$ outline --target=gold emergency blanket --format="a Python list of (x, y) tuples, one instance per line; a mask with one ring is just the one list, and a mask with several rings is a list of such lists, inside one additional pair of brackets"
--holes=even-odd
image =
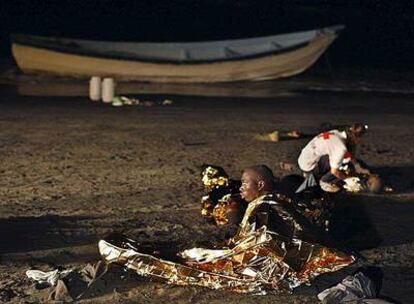
[(230, 179), (224, 169), (218, 166), (210, 165), (204, 165), (201, 175), (205, 194), (203, 196), (201, 200), (201, 213), (204, 217), (212, 219), (216, 225), (221, 226), (228, 224), (239, 224), (243, 216), (247, 203), (240, 196), (239, 190), (241, 183), (237, 180)]
[[(294, 236), (288, 237), (270, 229), (265, 226), (257, 227), (258, 222), (254, 220), (264, 205), (278, 204), (275, 196), (262, 196), (249, 204), (237, 234), (227, 242), (227, 246), (217, 249), (191, 248), (178, 254), (185, 260), (182, 264), (163, 260), (147, 254), (140, 253), (138, 248), (122, 248), (104, 240), (99, 241), (99, 249), (104, 261), (121, 264), (143, 276), (160, 278), (171, 284), (201, 286), (216, 289), (224, 289), (244, 293), (253, 293), (264, 294), (270, 290), (276, 292), (290, 292), (296, 287), (304, 283), (309, 283), (311, 279), (323, 273), (335, 271), (348, 265), (354, 261), (353, 257), (317, 244), (304, 241)], [(295, 230), (302, 231), (300, 224), (296, 223), (292, 226)]]

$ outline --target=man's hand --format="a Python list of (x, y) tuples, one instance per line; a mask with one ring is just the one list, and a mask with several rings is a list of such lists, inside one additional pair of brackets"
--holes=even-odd
[(343, 180), (344, 179), (350, 177), (350, 175), (346, 174), (338, 169), (336, 168), (331, 168), (331, 171), (330, 169), (331, 174), (332, 174), (339, 179)]
[(354, 171), (358, 174), (366, 175), (370, 175), (371, 174), (370, 170), (361, 166), (361, 165), (356, 159), (352, 158), (351, 162), (352, 162), (354, 169)]
[(355, 163), (357, 164), (354, 164), (355, 172), (358, 174), (366, 175), (370, 175), (371, 174), (370, 170), (367, 169), (362, 167), (359, 163)]

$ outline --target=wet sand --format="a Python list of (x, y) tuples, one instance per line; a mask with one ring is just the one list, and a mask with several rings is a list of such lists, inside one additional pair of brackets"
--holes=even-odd
[[(202, 219), (199, 210), (202, 191), (198, 167), (205, 163), (221, 165), (233, 177), (238, 178), (243, 167), (263, 163), (272, 168), (279, 177), (291, 173), (280, 169), (279, 162), (295, 162), (300, 150), (306, 143), (306, 139), (262, 143), (253, 139), (256, 133), (297, 129), (306, 132), (314, 132), (322, 122), (344, 124), (357, 121), (369, 123), (369, 131), (360, 150), (360, 156), (396, 190), (390, 194), (367, 195), (342, 195), (337, 198), (339, 206), (336, 218), (336, 232), (344, 246), (356, 250), (371, 264), (380, 267), (384, 274), (381, 295), (402, 303), (410, 303), (414, 297), (414, 238), (412, 227), (414, 220), (414, 150), (412, 128), (414, 121), (414, 96), (409, 94), (333, 91), (309, 91), (264, 98), (238, 97), (209, 97), (152, 95), (136, 97), (148, 100), (172, 99), (174, 103), (170, 106), (136, 107), (113, 107), (88, 101), (85, 97), (40, 97), (18, 96), (15, 89), (3, 85), (0, 100), (0, 228), (1, 233), (0, 300), (18, 303), (38, 303), (44, 299), (47, 291), (35, 289), (24, 273), (31, 268), (47, 271), (59, 266), (68, 267), (81, 266), (99, 259), (96, 244), (100, 237), (110, 232), (118, 231), (161, 250), (183, 249), (228, 236), (228, 231), (213, 226)], [(190, 287), (175, 287), (130, 275), (120, 279), (119, 270), (112, 269), (113, 280), (80, 302), (85, 303), (290, 303), (317, 303), (315, 288), (288, 295), (247, 296)]]

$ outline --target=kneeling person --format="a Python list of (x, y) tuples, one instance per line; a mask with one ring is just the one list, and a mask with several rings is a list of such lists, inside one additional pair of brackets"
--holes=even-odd
[(318, 179), (321, 189), (327, 192), (338, 192), (341, 188), (344, 179), (354, 176), (353, 172), (348, 172), (340, 169), (343, 164), (351, 163), (354, 170), (358, 173), (370, 174), (368, 170), (361, 167), (352, 154), (355, 147), (360, 141), (362, 136), (366, 133), (368, 126), (358, 123), (356, 123), (343, 131), (337, 130), (333, 130), (319, 134), (310, 141), (301, 152), (298, 161), (299, 166), (306, 178), (305, 183), (296, 192), (302, 191), (308, 186), (315, 186)]

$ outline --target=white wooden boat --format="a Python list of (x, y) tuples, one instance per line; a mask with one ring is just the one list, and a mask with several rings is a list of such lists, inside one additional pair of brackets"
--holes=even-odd
[(273, 79), (295, 75), (304, 71), (312, 65), (335, 39), (343, 26), (333, 26), (328, 28), (256, 38), (188, 43), (142, 43), (98, 41), (19, 35), (12, 36), (12, 52), (18, 66), (23, 72), (32, 73), (48, 73), (66, 76), (87, 78), (94, 75), (114, 77), (119, 80), (133, 80), (153, 82), (170, 82), (175, 83), (253, 81)]

